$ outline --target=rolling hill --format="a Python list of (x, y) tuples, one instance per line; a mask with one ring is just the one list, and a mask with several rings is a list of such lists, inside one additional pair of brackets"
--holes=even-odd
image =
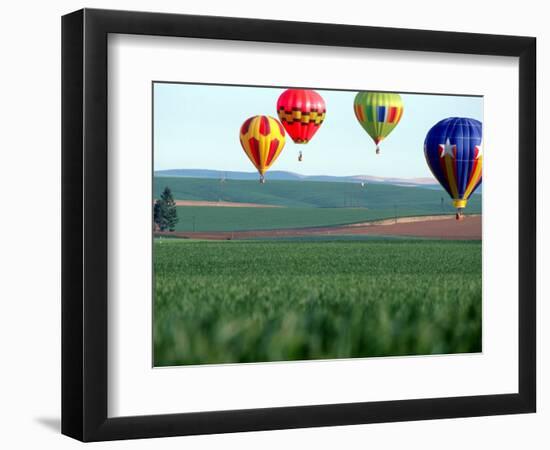
[[(433, 178), (410, 178), (388, 177), (382, 177), (367, 175), (338, 176), (324, 175), (305, 175), (293, 172), (272, 170), (274, 171), (269, 171), (268, 178), (271, 181), (311, 181), (334, 182), (349, 182), (353, 183), (365, 181), (371, 183), (378, 183), (426, 187), (440, 187)], [(175, 177), (198, 178), (213, 178), (219, 180), (223, 179), (228, 180), (245, 180), (258, 181), (258, 172), (226, 171), (203, 169), (170, 169), (168, 170), (160, 170), (155, 172), (155, 177)]]
[[(364, 186), (357, 182), (282, 181), (270, 180), (261, 186), (257, 181), (239, 180), (226, 180), (222, 182), (218, 179), (204, 178), (165, 177), (154, 177), (154, 195), (156, 199), (164, 187), (168, 186), (172, 190), (175, 199), (256, 203), (288, 207), (343, 208), (367, 208), (373, 210), (414, 210), (420, 213), (429, 214), (453, 211), (449, 197), (442, 189), (426, 189), (383, 184), (369, 183)], [(473, 195), (468, 204), (468, 212), (481, 212), (481, 195)]]
[[(363, 186), (359, 183), (306, 181), (269, 181), (261, 186), (257, 181), (239, 180), (221, 180), (210, 178), (154, 177), (154, 195), (156, 199), (167, 185), (172, 191), (176, 200), (241, 202), (281, 206), (281, 208), (257, 208), (249, 207), (227, 208), (215, 206), (181, 206), (177, 208), (179, 219), (176, 231), (224, 231), (257, 230), (340, 225), (395, 217), (454, 214), (454, 207), (445, 191), (439, 190), (371, 183)], [(481, 213), (481, 195), (473, 195), (468, 203), (467, 214)]]

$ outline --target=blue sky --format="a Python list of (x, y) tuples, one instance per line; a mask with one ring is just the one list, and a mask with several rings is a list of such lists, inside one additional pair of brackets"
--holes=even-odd
[[(404, 114), (399, 124), (381, 144), (381, 154), (376, 156), (374, 143), (356, 120), (353, 110), (353, 102), (356, 92), (316, 89), (324, 97), (327, 107), (326, 119), (310, 143), (303, 145), (294, 144), (288, 135), (285, 148), (270, 170), (283, 170), (309, 175), (368, 175), (388, 177), (432, 177), (423, 155), (423, 143), (427, 132), (439, 120), (453, 116), (468, 117), (483, 121), (483, 99), (479, 97), (446, 96), (417, 94), (401, 94), (404, 102)], [(230, 171), (256, 171), (242, 149), (239, 140), (239, 128), (248, 117), (256, 115), (269, 115), (276, 118), (276, 102), (284, 88), (242, 87), (154, 83), (154, 169), (208, 169)], [(297, 161), (298, 150), (303, 150), (304, 159), (301, 163)]]

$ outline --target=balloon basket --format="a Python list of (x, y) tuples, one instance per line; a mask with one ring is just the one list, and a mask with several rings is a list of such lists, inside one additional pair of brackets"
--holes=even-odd
[(259, 181), (260, 184), (265, 184), (265, 177), (262, 175), (261, 174)]
[(380, 148), (378, 147), (376, 147), (376, 154), (379, 155), (380, 153)]

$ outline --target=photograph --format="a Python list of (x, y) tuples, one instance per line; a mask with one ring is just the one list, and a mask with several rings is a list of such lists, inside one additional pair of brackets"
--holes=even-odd
[(483, 97), (453, 93), (380, 92), (365, 86), (356, 91), (316, 88), (224, 85), (158, 81), (152, 83), (153, 200), (151, 208), (153, 252), (153, 367), (240, 363), (253, 363), (475, 353), (482, 353), (482, 223)]

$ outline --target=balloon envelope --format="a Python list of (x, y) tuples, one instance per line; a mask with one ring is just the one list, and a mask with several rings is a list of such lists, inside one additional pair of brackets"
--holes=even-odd
[(263, 175), (271, 166), (279, 156), (285, 144), (285, 132), (279, 121), (269, 116), (258, 115), (248, 118), (243, 124), (240, 129), (240, 141), (244, 151), (261, 176), (261, 180), (263, 180)]
[(356, 96), (354, 102), (354, 111), (357, 119), (361, 125), (373, 140), (377, 146), (378, 153), (378, 144), (390, 134), (400, 121), (403, 114), (404, 108), (401, 96), (395, 93), (370, 92), (359, 92)]
[(279, 118), (289, 135), (295, 143), (301, 144), (305, 144), (309, 142), (320, 127), (324, 120), (326, 115), (326, 106), (322, 97), (316, 92), (312, 90), (298, 89), (288, 89), (281, 94), (277, 102), (277, 111)]
[(434, 176), (448, 193), (452, 199), (455, 207), (461, 209), (465, 207), (468, 199), (482, 181), (482, 164), (483, 160), (482, 147), (482, 124), (478, 120), (467, 118), (452, 117), (443, 120), (434, 125), (427, 134), (424, 145), (424, 150), (426, 161)]

